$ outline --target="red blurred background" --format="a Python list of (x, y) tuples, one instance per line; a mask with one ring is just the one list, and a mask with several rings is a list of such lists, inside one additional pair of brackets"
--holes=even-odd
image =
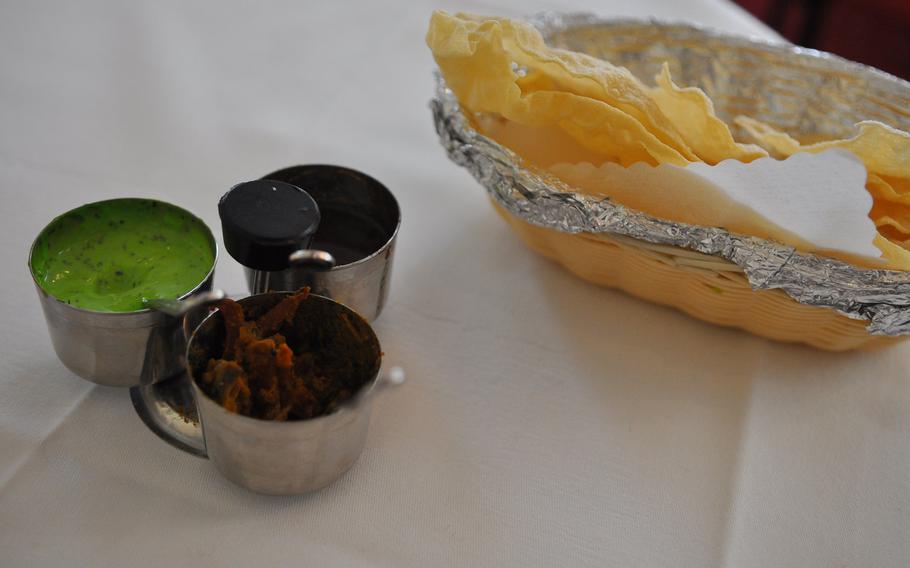
[(882, 69), (910, 81), (910, 0), (735, 0), (743, 7), (777, 31), (793, 43), (829, 52)]

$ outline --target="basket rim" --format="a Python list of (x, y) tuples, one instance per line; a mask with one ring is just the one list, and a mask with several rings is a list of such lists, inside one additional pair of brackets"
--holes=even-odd
[(874, 78), (905, 92), (910, 97), (910, 82), (873, 66), (848, 59), (833, 53), (797, 45), (782, 38), (774, 40), (748, 33), (744, 34), (737, 34), (709, 25), (681, 19), (653, 17), (641, 18), (623, 16), (619, 17), (605, 17), (589, 12), (568, 12), (542, 11), (529, 16), (526, 20), (537, 28), (548, 43), (553, 34), (594, 26), (612, 28), (637, 27), (645, 26), (693, 31), (710, 38), (723, 40), (737, 46), (759, 48), (766, 52), (793, 55), (811, 60), (826, 68), (848, 70)]

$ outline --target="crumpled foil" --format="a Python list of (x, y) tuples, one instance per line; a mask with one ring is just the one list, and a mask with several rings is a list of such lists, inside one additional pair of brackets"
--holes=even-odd
[[(736, 114), (745, 114), (787, 130), (803, 134), (847, 137), (858, 120), (873, 119), (910, 131), (910, 85), (885, 73), (826, 54), (789, 45), (735, 37), (690, 25), (634, 20), (600, 20), (588, 15), (550, 13), (532, 19), (551, 45), (586, 52), (627, 67), (641, 79), (653, 77), (666, 60), (679, 84), (701, 86), (713, 98), (718, 114), (729, 122)], [(476, 132), (461, 113), (457, 100), (437, 73), (437, 94), (431, 105), (440, 142), (454, 162), (470, 171), (496, 202), (511, 213), (534, 225), (569, 233), (611, 233), (653, 243), (675, 246), (722, 258), (741, 267), (753, 289), (780, 289), (799, 303), (832, 308), (850, 318), (867, 320), (870, 334), (910, 335), (910, 272), (863, 269), (837, 260), (799, 252), (791, 247), (768, 240), (731, 233), (719, 228), (691, 225), (659, 219), (602, 198), (577, 193), (552, 175), (524, 164), (518, 155)]]

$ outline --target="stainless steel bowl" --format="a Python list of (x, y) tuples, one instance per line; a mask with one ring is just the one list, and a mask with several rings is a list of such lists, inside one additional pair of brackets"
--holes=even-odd
[(35, 278), (32, 261), (35, 245), (40, 238), (40, 233), (29, 253), (28, 267), (37, 291), (54, 349), (61, 362), (76, 375), (90, 382), (107, 386), (128, 387), (159, 382), (182, 372), (187, 337), (205, 313), (202, 306), (221, 297), (221, 293), (211, 293), (218, 250), (214, 237), (204, 222), (194, 217), (207, 230), (213, 253), (212, 266), (202, 281), (178, 299), (184, 302), (182, 306), (175, 306), (169, 314), (159, 310), (147, 309), (128, 312), (102, 312), (79, 308), (59, 300), (46, 292)]
[[(207, 361), (223, 343), (223, 319), (219, 312), (214, 312), (194, 332), (187, 351), (188, 373), (167, 382), (131, 389), (131, 397), (136, 411), (149, 428), (167, 442), (194, 455), (209, 458), (221, 474), (235, 483), (256, 492), (268, 494), (299, 494), (319, 489), (335, 481), (354, 464), (362, 452), (367, 434), (373, 398), (381, 388), (402, 381), (401, 376), (380, 374), (380, 343), (367, 321), (348, 308), (328, 298), (311, 295), (303, 303), (291, 326), (302, 333), (302, 321), (319, 321), (318, 316), (347, 314), (367, 348), (375, 353), (375, 371), (362, 383), (354, 397), (329, 414), (306, 420), (279, 422), (257, 419), (229, 412), (202, 391), (193, 379), (205, 369)], [(276, 304), (290, 292), (271, 292), (248, 297), (239, 301), (248, 317), (255, 317)]]
[(317, 267), (310, 256), (300, 265), (277, 271), (256, 270), (246, 267), (245, 272), (250, 292), (254, 294), (271, 290), (297, 290), (308, 285), (314, 293), (332, 298), (350, 307), (369, 321), (375, 320), (380, 314), (388, 298), (396, 240), (401, 222), (401, 213), (396, 198), (382, 183), (367, 175), (352, 169), (329, 165), (301, 165), (279, 170), (262, 178), (285, 182), (301, 188), (313, 197), (318, 204), (322, 219), (307, 252), (326, 251), (334, 257), (334, 267), (328, 269)]

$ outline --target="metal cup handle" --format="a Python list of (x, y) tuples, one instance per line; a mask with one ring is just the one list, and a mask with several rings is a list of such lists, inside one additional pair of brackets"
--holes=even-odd
[(146, 426), (160, 438), (172, 446), (199, 457), (208, 458), (204, 436), (200, 422), (192, 385), (188, 373), (183, 373), (164, 382), (130, 388), (130, 398), (138, 415)]
[(336, 266), (336, 260), (332, 254), (326, 251), (310, 249), (302, 249), (294, 252), (289, 255), (289, 262), (292, 267), (301, 268), (309, 268), (315, 270), (330, 270)]
[(201, 307), (210, 305), (226, 298), (225, 291), (218, 289), (213, 290), (196, 294), (184, 300), (170, 299), (157, 299), (147, 300), (145, 304), (152, 309), (172, 317), (178, 318), (183, 317), (193, 310)]
[[(145, 424), (160, 437), (175, 446), (192, 454), (205, 457), (206, 453), (205, 442), (198, 424), (198, 416), (188, 377), (186, 372), (163, 381), (130, 388), (131, 399), (138, 414)], [(172, 337), (169, 341), (180, 341), (182, 348), (179, 352), (185, 352), (186, 343), (194, 330), (206, 315), (204, 308), (223, 300), (226, 296), (225, 292), (219, 289), (196, 294), (184, 300), (174, 300), (156, 299), (145, 302), (148, 307), (172, 318), (180, 320), (182, 331), (176, 333), (182, 337)], [(146, 353), (154, 353), (154, 349), (149, 348)]]
[[(337, 264), (334, 256), (330, 252), (313, 249), (300, 249), (291, 253), (288, 258), (288, 269), (303, 269), (316, 272), (328, 271), (334, 268)], [(247, 267), (247, 277), (251, 293), (256, 294), (274, 290), (271, 282), (274, 271), (264, 271)]]

